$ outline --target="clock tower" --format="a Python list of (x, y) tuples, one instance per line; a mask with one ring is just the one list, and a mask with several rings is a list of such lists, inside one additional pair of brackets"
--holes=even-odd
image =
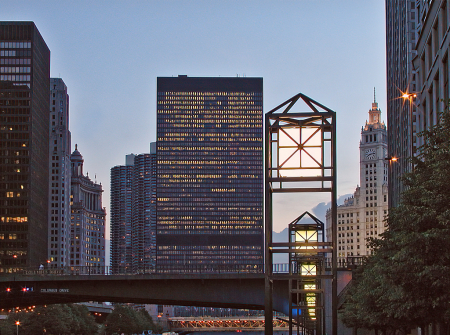
[[(387, 164), (385, 159), (387, 156), (387, 132), (385, 123), (381, 121), (381, 112), (376, 101), (374, 91), (374, 102), (372, 103), (372, 107), (369, 111), (369, 121), (366, 121), (365, 125), (361, 130), (360, 153), (360, 180), (361, 190), (368, 190), (370, 194), (374, 194), (375, 190), (380, 188), (383, 184), (387, 184)], [(368, 201), (373, 200), (369, 197)]]
[[(387, 131), (385, 123), (381, 121), (381, 112), (376, 101), (374, 93), (374, 101), (369, 112), (369, 119), (361, 129), (360, 152), (360, 185), (356, 189), (353, 195), (345, 200), (343, 205), (337, 207), (338, 242), (338, 261), (341, 265), (345, 265), (353, 258), (369, 255), (371, 251), (367, 246), (367, 239), (372, 238), (378, 238), (380, 234), (384, 232), (385, 228), (384, 220), (388, 210), (388, 164), (385, 159), (387, 155)], [(327, 211), (327, 240), (331, 242), (331, 211)]]

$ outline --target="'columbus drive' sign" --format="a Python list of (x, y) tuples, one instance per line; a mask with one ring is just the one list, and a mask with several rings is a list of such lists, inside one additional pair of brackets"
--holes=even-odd
[(43, 293), (69, 293), (69, 289), (65, 289), (63, 288), (59, 289), (53, 288), (49, 288), (45, 289), (41, 289), (40, 292)]

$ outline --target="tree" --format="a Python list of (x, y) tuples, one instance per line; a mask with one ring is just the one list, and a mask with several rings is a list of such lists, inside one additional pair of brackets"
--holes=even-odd
[(141, 332), (145, 330), (152, 330), (157, 333), (161, 332), (162, 329), (161, 329), (155, 325), (152, 318), (149, 314), (145, 309), (139, 309), (137, 312), (137, 318), (139, 321), (140, 328), (142, 329)]
[(106, 323), (106, 334), (120, 334), (122, 333), (127, 334), (131, 334), (139, 332), (137, 321), (136, 312), (130, 307), (123, 305), (116, 305), (114, 309), (111, 314), (107, 316)]
[(449, 321), (450, 308), (450, 183), (447, 178), (450, 165), (450, 112), (440, 113), (439, 123), (420, 134), (426, 143), (419, 148), (419, 155), (412, 159), (414, 170), (404, 174), (403, 181), (405, 188), (399, 206), (390, 209), (387, 220), (388, 230), (378, 239), (369, 242), (374, 249), (374, 253), (356, 275), (353, 287), (348, 292), (341, 316), (345, 325), (372, 329), (385, 327), (387, 323), (398, 329), (423, 327), (431, 323), (445, 323)]
[(122, 333), (127, 334), (141, 333), (145, 330), (158, 330), (151, 317), (146, 310), (142, 309), (137, 311), (130, 307), (125, 305), (116, 305), (114, 309), (111, 314), (107, 317), (106, 322), (105, 330), (107, 335), (118, 334)]
[(66, 307), (71, 309), (71, 313), (74, 317), (72, 320), (70, 328), (72, 334), (96, 334), (98, 330), (98, 326), (94, 318), (90, 313), (88, 309), (85, 305), (79, 304), (71, 304)]
[[(67, 305), (58, 305), (40, 306), (36, 307), (34, 311), (23, 312), (10, 314), (6, 323), (5, 335), (15, 334), (15, 322), (20, 320), (20, 334), (24, 335), (51, 334), (72, 334), (76, 335), (97, 334), (98, 328), (93, 317), (84, 305), (72, 304)], [(9, 331), (13, 328), (13, 332)], [(2, 330), (2, 335), (3, 335), (3, 327)]]

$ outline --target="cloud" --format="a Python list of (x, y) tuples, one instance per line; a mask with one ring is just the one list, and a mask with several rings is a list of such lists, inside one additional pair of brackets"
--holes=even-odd
[[(331, 209), (331, 202), (322, 202), (317, 205), (311, 209), (312, 213), (323, 222), (325, 223), (326, 221), (326, 212), (330, 207)], [(352, 196), (352, 194), (346, 194), (338, 197), (337, 202), (338, 206), (343, 204), (345, 199), (346, 199)]]

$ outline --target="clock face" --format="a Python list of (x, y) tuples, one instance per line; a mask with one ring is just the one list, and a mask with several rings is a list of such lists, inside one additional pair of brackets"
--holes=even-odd
[(376, 157), (376, 153), (375, 149), (367, 149), (365, 152), (365, 158), (368, 159), (375, 159)]

